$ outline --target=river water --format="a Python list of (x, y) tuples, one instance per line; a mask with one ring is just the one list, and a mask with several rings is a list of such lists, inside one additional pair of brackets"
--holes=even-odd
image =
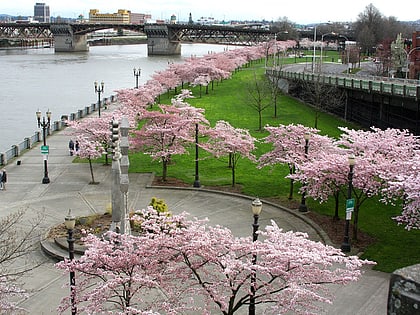
[(53, 48), (18, 50), (0, 50), (0, 66), (2, 77), (0, 84), (0, 152), (10, 149), (12, 145), (22, 142), (25, 137), (29, 137), (38, 130), (35, 112), (39, 109), (44, 115), (47, 110), (52, 111), (52, 121), (60, 120), (61, 116), (69, 114), (97, 102), (98, 96), (94, 90), (94, 81), (104, 82), (104, 92), (100, 97), (108, 97), (114, 94), (117, 89), (131, 88), (135, 86), (134, 67), (141, 68), (141, 77), (139, 77), (139, 85), (143, 84), (157, 71), (165, 69), (169, 62), (181, 62), (192, 55), (199, 57), (211, 52), (221, 52), (227, 48), (222, 45), (194, 44), (182, 44), (181, 56), (147, 56), (147, 47), (145, 43), (140, 45), (92, 46), (88, 52), (72, 53), (55, 53)]

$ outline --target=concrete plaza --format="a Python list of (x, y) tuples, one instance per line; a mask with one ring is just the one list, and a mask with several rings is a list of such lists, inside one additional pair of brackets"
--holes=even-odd
[[(91, 178), (88, 164), (72, 163), (73, 157), (69, 156), (68, 147), (69, 136), (65, 130), (53, 134), (46, 140), (51, 150), (48, 158), (49, 184), (41, 184), (44, 175), (43, 160), (40, 150), (40, 144), (33, 147), (18, 158), (20, 166), (16, 161), (5, 166), (8, 174), (7, 190), (0, 192), (0, 214), (2, 218), (21, 209), (28, 209), (24, 218), (30, 220), (40, 213), (45, 216), (42, 224), (43, 234), (53, 226), (63, 222), (69, 208), (77, 217), (97, 213), (103, 213), (111, 200), (111, 167), (94, 163), (94, 176), (99, 185), (89, 185)], [(208, 217), (211, 224), (219, 224), (229, 227), (237, 236), (250, 235), (252, 231), (252, 217), (250, 207), (253, 198), (238, 195), (207, 191), (203, 189), (174, 189), (150, 186), (153, 174), (130, 174), (130, 182), (128, 200), (130, 209), (144, 208), (154, 196), (165, 200), (170, 210), (176, 213), (184, 211), (201, 218)], [(334, 305), (326, 305), (325, 314), (356, 315), (381, 315), (386, 314), (389, 274), (373, 271), (367, 267), (361, 281), (345, 286), (336, 286), (331, 289), (335, 297)], [(28, 310), (30, 314), (54, 314), (61, 298), (69, 294), (68, 288), (63, 287), (69, 280), (69, 276), (54, 268), (55, 260), (44, 253), (40, 248), (34, 255), (33, 259), (45, 259), (45, 263), (24, 277), (24, 288), (29, 291), (29, 296), (18, 304)], [(273, 220), (283, 229), (307, 232), (311, 239), (328, 243), (328, 238), (314, 223), (295, 211), (279, 207), (263, 200), (263, 208), (260, 223), (261, 227)], [(65, 250), (62, 255), (66, 255)]]

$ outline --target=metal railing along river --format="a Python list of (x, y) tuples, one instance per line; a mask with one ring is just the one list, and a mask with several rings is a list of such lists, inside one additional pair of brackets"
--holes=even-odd
[[(30, 149), (36, 144), (42, 141), (42, 136), (41, 131), (36, 131), (32, 136), (24, 138), (22, 142), (12, 145), (10, 149), (0, 153), (0, 166), (4, 166), (13, 161), (18, 157), (26, 150)], [(66, 121), (72, 121), (80, 119), (85, 117), (99, 109), (98, 103), (93, 103), (89, 106), (87, 106), (83, 109), (80, 109), (76, 112), (61, 116), (61, 120), (52, 122), (50, 128), (47, 129), (47, 136), (51, 135), (54, 131), (59, 131), (66, 127)], [(104, 98), (101, 102), (100, 106), (106, 108), (109, 104), (117, 101), (117, 97), (114, 95), (112, 95), (108, 98)], [(17, 159), (18, 166), (21, 162)]]

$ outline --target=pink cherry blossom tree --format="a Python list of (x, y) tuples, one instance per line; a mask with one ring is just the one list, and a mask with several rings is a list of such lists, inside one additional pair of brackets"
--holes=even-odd
[(180, 85), (181, 83), (181, 78), (174, 72), (169, 69), (159, 71), (152, 75), (152, 79), (153, 79), (159, 82), (162, 87), (168, 92), (172, 89), (175, 89), (175, 94), (176, 92), (176, 87)]
[[(74, 291), (78, 311), (89, 313), (106, 312), (110, 314), (154, 314), (158, 312), (177, 314), (190, 310), (198, 314), (208, 314), (217, 310), (222, 314), (232, 315), (249, 306), (251, 295), (251, 274), (256, 273), (255, 286), (255, 302), (257, 306), (273, 313), (318, 314), (322, 303), (332, 303), (328, 290), (328, 284), (346, 284), (359, 279), (362, 266), (373, 262), (360, 260), (357, 256), (347, 256), (338, 249), (310, 240), (305, 233), (293, 232), (284, 232), (273, 222), (260, 232), (262, 240), (253, 241), (251, 237), (235, 237), (229, 229), (221, 226), (209, 226), (206, 220), (189, 220), (186, 215), (162, 215), (151, 207), (138, 212), (136, 222), (140, 222), (143, 232), (137, 236), (122, 235), (111, 232), (102, 238), (90, 234), (85, 240), (87, 250), (80, 260), (66, 260), (55, 265), (63, 271), (76, 271), (78, 280)], [(59, 309), (62, 314), (70, 305), (69, 299), (64, 298)], [(257, 262), (253, 258), (254, 254), (258, 256)]]
[[(297, 165), (301, 164), (308, 158), (314, 158), (317, 151), (329, 141), (328, 139), (317, 135), (319, 130), (301, 125), (302, 124), (291, 124), (287, 125), (280, 125), (276, 127), (266, 126), (265, 128), (270, 134), (263, 139), (264, 143), (272, 143), (272, 150), (262, 155), (258, 160), (258, 167), (272, 166), (280, 164), (287, 164), (289, 168), (289, 174), (294, 174)], [(308, 149), (308, 156), (305, 156), (305, 134), (309, 134), (311, 136)], [(290, 184), (289, 200), (293, 198), (294, 183), (294, 179), (291, 177)]]
[[(348, 183), (347, 178), (349, 171), (348, 156), (354, 153), (356, 162), (354, 169), (352, 196), (355, 200), (353, 220), (353, 239), (357, 240), (357, 235), (359, 215), (362, 204), (369, 198), (373, 196), (380, 196), (382, 202), (392, 202), (399, 198), (405, 198), (408, 192), (411, 196), (410, 201), (416, 201), (415, 195), (410, 194), (410, 188), (415, 172), (418, 152), (418, 138), (413, 135), (406, 130), (390, 129), (383, 130), (372, 127), (370, 131), (356, 130), (340, 127), (343, 132), (339, 140), (334, 143), (335, 147), (318, 155), (316, 159), (311, 159), (299, 165), (299, 170), (293, 178), (302, 182), (308, 183), (307, 192), (311, 197), (324, 201), (337, 190), (346, 191)], [(400, 222), (413, 223), (412, 219), (417, 216), (414, 209), (406, 204), (403, 213), (399, 218)]]
[[(109, 144), (111, 132), (110, 129), (110, 122), (115, 113), (111, 113), (107, 112), (102, 115), (102, 117), (87, 117), (80, 120), (68, 121), (69, 129), (68, 134), (78, 138), (79, 143), (82, 141), (84, 145), (84, 150), (81, 154), (84, 156), (89, 155), (93, 158), (96, 158), (102, 156), (99, 154), (92, 154), (92, 146), (86, 143), (90, 141), (94, 143), (94, 147), (98, 147), (97, 148), (98, 153), (102, 153), (107, 152)], [(89, 153), (86, 152), (86, 148), (89, 148)], [(108, 164), (107, 158), (105, 163)], [(80, 157), (80, 151), (79, 154)]]
[(400, 175), (405, 172), (404, 165), (415, 157), (419, 142), (417, 138), (407, 130), (402, 130), (389, 128), (384, 130), (373, 127), (369, 131), (348, 129), (349, 128), (340, 127), (343, 132), (338, 143), (356, 156), (356, 164), (354, 169), (353, 194), (355, 197), (355, 204), (353, 224), (353, 238), (357, 239), (357, 230), (360, 207), (366, 199), (376, 195), (384, 197), (383, 201), (395, 198), (399, 198), (403, 196), (402, 192), (388, 189), (390, 182), (394, 182)]
[(308, 160), (298, 166), (298, 170), (295, 174), (289, 175), (289, 178), (302, 183), (305, 183), (305, 192), (307, 196), (320, 201), (321, 203), (328, 200), (330, 196), (333, 196), (335, 200), (334, 220), (339, 220), (339, 200), (340, 194), (347, 196), (347, 183), (349, 167), (348, 164), (348, 158), (345, 151), (337, 146), (326, 147), (318, 153), (316, 158)]
[(90, 172), (91, 176), (91, 182), (88, 183), (90, 184), (97, 184), (99, 183), (95, 181), (93, 169), (92, 160), (96, 159), (102, 156), (104, 152), (104, 149), (101, 143), (83, 136), (77, 136), (76, 139), (80, 146), (79, 150), (76, 151), (76, 155), (83, 159), (87, 159), (89, 163)]
[(401, 170), (403, 170), (400, 175), (397, 175), (396, 179), (390, 182), (389, 187), (393, 194), (400, 193), (403, 199), (403, 208), (402, 213), (394, 218), (398, 224), (404, 225), (407, 230), (416, 229), (420, 229), (420, 181), (418, 173), (420, 162), (420, 155), (418, 151), (417, 151), (414, 157), (410, 160), (405, 162), (402, 166)]
[(153, 160), (158, 160), (162, 162), (162, 180), (166, 182), (167, 176), (167, 168), (173, 155), (189, 153), (187, 149), (195, 140), (195, 124), (209, 124), (204, 115), (204, 110), (190, 106), (182, 100), (190, 96), (190, 92), (182, 91), (181, 96), (173, 99), (174, 105), (159, 105), (160, 110), (154, 111), (143, 111), (142, 116), (144, 123), (140, 130), (133, 131), (132, 147), (151, 156)]
[(208, 130), (208, 141), (201, 146), (205, 149), (210, 152), (216, 157), (227, 156), (231, 159), (232, 181), (232, 187), (234, 187), (236, 182), (235, 173), (239, 159), (242, 157), (255, 161), (255, 157), (252, 152), (255, 150), (255, 138), (251, 136), (248, 130), (234, 127), (225, 121), (218, 121), (214, 128)]

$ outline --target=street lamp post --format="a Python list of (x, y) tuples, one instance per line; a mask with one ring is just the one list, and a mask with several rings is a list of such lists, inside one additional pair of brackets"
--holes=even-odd
[(196, 122), (195, 129), (195, 180), (193, 186), (194, 187), (198, 188), (202, 185), (200, 185), (199, 176), (199, 156), (198, 152), (199, 148), (198, 142), (198, 138), (199, 132), (198, 134), (199, 128), (198, 122), (197, 124)]
[[(346, 207), (346, 214), (345, 231), (344, 240), (341, 246), (341, 250), (344, 252), (350, 252), (351, 248), (349, 236), (349, 229), (351, 217), (351, 209), (347, 209), (347, 204)], [(347, 201), (351, 201), (352, 191), (352, 183), (354, 172), (353, 173), (355, 163), (355, 159), (354, 155), (350, 155), (348, 158), (348, 162), (350, 170), (349, 169), (348, 178), (348, 184)]]
[(138, 89), (139, 83), (138, 85), (139, 81), (139, 78), (141, 74), (141, 68), (135, 69), (137, 68), (133, 68), (134, 77), (136, 78), (136, 89)]
[[(74, 244), (75, 240), (73, 237), (73, 232), (75, 225), (75, 221), (76, 221), (75, 217), (71, 214), (70, 208), (68, 214), (65, 218), (65, 226), (67, 230), (68, 234), (68, 240), (67, 238), (69, 257), (71, 262), (74, 258)], [(76, 315), (77, 313), (77, 309), (75, 301), (75, 273), (72, 269), (72, 271), (70, 271), (70, 291), (71, 309), (71, 313), (72, 315)]]
[(321, 36), (321, 40), (320, 55), (320, 72), (322, 72), (322, 68), (323, 56), (323, 44), (324, 36), (329, 35), (337, 35), (333, 32), (328, 33), (324, 34)]
[(407, 70), (405, 74), (405, 79), (408, 79), (408, 75), (410, 71), (410, 54), (417, 50), (420, 50), (420, 47), (414, 47), (416, 48), (412, 48), (407, 54), (406, 52), (406, 58)]
[(50, 127), (51, 117), (51, 113), (49, 110), (46, 112), (47, 118), (47, 121), (43, 115), (42, 122), (41, 121), (41, 112), (38, 110), (36, 113), (37, 120), (38, 124), (38, 128), (42, 127), (43, 133), (43, 146), (42, 150), (46, 150), (46, 152), (42, 152), (44, 157), (44, 176), (42, 182), (43, 184), (47, 184), (51, 182), (48, 176), (48, 162), (47, 164), (48, 155), (49, 151), (46, 143), (47, 131)]
[[(299, 211), (302, 212), (306, 212), (308, 211), (306, 203), (306, 183), (303, 184), (304, 188), (302, 194), (301, 203), (299, 206)], [(310, 134), (311, 133), (307, 132), (304, 134), (305, 144), (305, 158), (306, 160), (308, 156), (309, 142), (310, 138)]]
[[(260, 212), (261, 214), (262, 206), (262, 202), (258, 199), (260, 198), (256, 198), (252, 203), (251, 206), (254, 219), (254, 221), (252, 225), (253, 229), (253, 242), (256, 242), (258, 238), (258, 233), (259, 223), (258, 223)], [(256, 270), (254, 269), (251, 274), (250, 302), (249, 307), (249, 315), (255, 315), (255, 308), (256, 276)], [(257, 255), (258, 254), (254, 253), (252, 258), (252, 262), (253, 266), (255, 266), (257, 261)]]
[(101, 116), (101, 93), (105, 92), (104, 91), (104, 82), (102, 81), (100, 85), (100, 87), (97, 81), (94, 82), (95, 91), (98, 95), (98, 114), (100, 118)]
[(317, 27), (315, 24), (314, 29), (314, 35), (313, 46), (313, 50), (312, 67), (312, 73), (316, 72), (315, 71), (315, 61), (316, 45), (315, 47), (316, 43), (316, 35)]
[(347, 64), (347, 68), (346, 73), (349, 74), (349, 67), (350, 53), (348, 49), (347, 48), (346, 42), (347, 44), (349, 41), (348, 37), (344, 35), (339, 34), (339, 35), (337, 36), (342, 37), (346, 40), (344, 46), (344, 47), (346, 54)]

